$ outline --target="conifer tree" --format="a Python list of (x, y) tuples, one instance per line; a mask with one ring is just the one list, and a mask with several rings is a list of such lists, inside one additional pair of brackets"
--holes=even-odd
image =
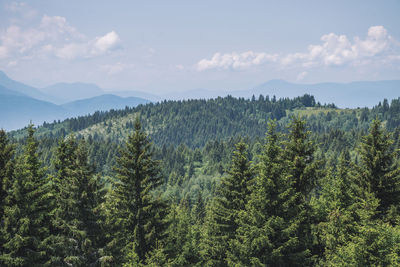
[(318, 255), (320, 259), (324, 259), (327, 262), (331, 260), (333, 255), (336, 255), (338, 248), (346, 244), (350, 241), (352, 235), (356, 230), (356, 225), (360, 220), (356, 210), (360, 209), (359, 197), (356, 192), (360, 191), (354, 181), (352, 174), (354, 167), (350, 161), (350, 157), (349, 152), (345, 151), (340, 154), (337, 166), (333, 169), (329, 169), (326, 176), (322, 179), (320, 196), (317, 198), (313, 198), (313, 202), (314, 212), (319, 222), (316, 228), (316, 237), (319, 242)]
[(14, 153), (14, 146), (10, 144), (10, 142), (5, 131), (0, 129), (0, 256), (3, 251), (4, 238), (4, 234), (2, 234), (5, 209), (7, 196), (11, 193), (10, 186), (12, 185), (14, 168), (15, 163), (13, 159)]
[(200, 257), (198, 248), (198, 244), (200, 240), (197, 230), (200, 225), (196, 225), (196, 219), (190, 216), (190, 209), (188, 201), (184, 198), (179, 205), (173, 204), (168, 215), (169, 226), (167, 232), (166, 251), (170, 260), (170, 266), (192, 266), (200, 261)]
[(304, 265), (308, 256), (307, 250), (303, 248), (299, 234), (301, 230), (302, 214), (304, 207), (298, 200), (299, 194), (295, 189), (293, 176), (289, 172), (287, 164), (284, 158), (284, 153), (280, 136), (276, 131), (276, 122), (270, 121), (266, 139), (266, 143), (257, 170), (256, 182), (245, 210), (240, 213), (239, 218), (240, 225), (237, 231), (237, 237), (233, 244), (235, 248), (229, 258), (230, 264), (240, 266), (266, 266), (270, 265), (279, 266), (289, 266)]
[(108, 222), (111, 227), (111, 235), (112, 239), (108, 245), (114, 259), (114, 264), (120, 265), (127, 260), (125, 258), (128, 252), (133, 250), (139, 263), (145, 263), (146, 255), (156, 248), (157, 241), (162, 242), (164, 238), (165, 226), (165, 217), (167, 210), (165, 202), (160, 198), (155, 196), (155, 191), (162, 183), (162, 179), (159, 166), (159, 162), (154, 160), (151, 145), (146, 135), (141, 129), (141, 125), (138, 118), (135, 122), (135, 130), (133, 134), (129, 136), (125, 146), (120, 150), (120, 154), (117, 160), (118, 165), (115, 169), (115, 172), (117, 181), (114, 185), (114, 190), (109, 198), (112, 204), (108, 206), (113, 210), (109, 211)]
[(240, 211), (244, 210), (250, 192), (249, 187), (254, 175), (254, 173), (247, 156), (246, 152), (247, 146), (241, 142), (236, 145), (236, 151), (233, 153), (231, 166), (227, 176), (223, 176), (212, 206), (208, 211), (208, 219), (206, 225), (205, 236), (203, 240), (203, 253), (206, 266), (227, 266), (226, 254), (230, 244), (235, 237), (238, 226), (237, 218)]
[(4, 250), (1, 259), (2, 264), (8, 266), (40, 266), (46, 262), (46, 250), (44, 246), (44, 241), (49, 235), (48, 215), (49, 193), (48, 184), (45, 175), (45, 170), (41, 167), (42, 163), (38, 159), (38, 154), (37, 150), (38, 144), (34, 137), (34, 132), (33, 125), (29, 125), (28, 130), (28, 135), (24, 149), (24, 153), (18, 160), (15, 171), (15, 179), (12, 180), (12, 185), (11, 192), (6, 202), (4, 218), (4, 227), (3, 234), (5, 239)]
[[(313, 249), (313, 237), (311, 229), (314, 224), (315, 220), (313, 217), (312, 209), (310, 202), (312, 196), (323, 175), (321, 167), (322, 165), (322, 161), (315, 158), (314, 154), (316, 147), (310, 139), (311, 132), (307, 130), (306, 122), (298, 117), (294, 117), (288, 127), (289, 131), (286, 141), (284, 143), (285, 149), (283, 155), (285, 161), (285, 165), (291, 178), (291, 183), (296, 192), (295, 203), (299, 210), (295, 216), (300, 229), (297, 232), (299, 243), (298, 252), (304, 254), (310, 253)], [(303, 264), (310, 263), (305, 260)]]
[(100, 228), (97, 221), (99, 216), (96, 214), (96, 210), (101, 200), (99, 191), (100, 187), (94, 175), (93, 167), (88, 164), (86, 145), (83, 141), (78, 144), (73, 135), (60, 140), (56, 155), (55, 166), (56, 174), (53, 178), (54, 206), (53, 215), (53, 223), (54, 235), (48, 239), (48, 244), (52, 251), (52, 256), (49, 263), (53, 265), (61, 265), (85, 266), (96, 263), (100, 256), (98, 252), (99, 248)]
[(379, 201), (379, 205), (377, 209), (377, 216), (382, 218), (388, 215), (388, 212), (394, 213), (394, 216), (398, 215), (400, 211), (400, 168), (397, 164), (397, 153), (392, 149), (393, 141), (389, 133), (384, 130), (379, 120), (374, 120), (367, 135), (363, 137), (362, 142), (359, 148), (360, 162), (356, 169), (356, 179), (361, 187), (361, 190), (373, 193)]

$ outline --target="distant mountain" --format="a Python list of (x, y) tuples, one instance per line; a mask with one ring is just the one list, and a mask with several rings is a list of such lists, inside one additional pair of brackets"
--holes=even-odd
[(316, 99), (322, 103), (333, 103), (342, 108), (349, 107), (349, 108), (364, 107), (371, 107), (376, 104), (377, 101), (387, 98), (388, 100), (396, 98), (400, 96), (400, 80), (374, 81), (363, 81), (347, 83), (331, 83), (301, 84), (291, 83), (281, 80), (271, 80), (271, 81), (261, 84), (250, 90), (236, 91), (231, 93), (233, 96), (242, 97), (250, 97), (254, 94), (257, 98), (260, 94), (281, 97), (293, 97), (305, 94), (306, 93), (313, 95)]
[(7, 76), (4, 72), (0, 71), (0, 86), (2, 86), (10, 91), (14, 91), (22, 94), (23, 95), (35, 98), (40, 100), (44, 100), (47, 101), (51, 100), (50, 97), (36, 88), (33, 87), (13, 80)]
[(26, 96), (26, 95), (20, 92), (8, 89), (3, 86), (0, 85), (0, 98), (2, 94), (3, 95), (7, 95), (22, 96)]
[[(27, 126), (31, 120), (35, 125), (41, 125), (44, 121), (51, 122), (54, 120), (62, 120), (71, 117), (85, 115), (99, 110), (104, 111), (112, 109), (122, 109), (126, 106), (132, 107), (150, 102), (149, 100), (137, 97), (121, 97), (109, 94), (104, 94), (103, 90), (94, 84), (74, 83), (61, 83), (43, 89), (43, 92), (35, 88), (13, 80), (8, 77), (5, 73), (0, 71), (0, 127), (9, 131)], [(72, 99), (81, 99), (74, 101), (67, 101)], [(53, 103), (62, 103), (65, 105), (58, 105)], [(85, 96), (91, 96), (86, 99)]]
[(38, 100), (31, 97), (14, 95), (0, 94), (0, 127), (9, 130), (17, 129), (26, 126), (31, 122), (37, 125), (41, 125), (44, 121), (51, 122), (54, 120), (63, 119), (68, 118), (68, 111), (61, 107), (46, 101)]
[(31, 121), (36, 125), (41, 125), (44, 121), (49, 122), (56, 120), (62, 120), (67, 118), (85, 115), (94, 113), (96, 111), (106, 111), (112, 109), (122, 109), (127, 106), (134, 107), (140, 104), (145, 104), (150, 102), (149, 100), (133, 97), (124, 98), (108, 94), (86, 99), (70, 102), (63, 105), (58, 105), (26, 96), (13, 94), (13, 91), (0, 86), (0, 129), (13, 130), (27, 126)]
[(128, 90), (122, 91), (110, 91), (108, 90), (104, 92), (107, 94), (111, 94), (116, 95), (122, 97), (137, 97), (145, 99), (156, 102), (161, 100), (166, 99), (159, 96), (152, 94), (140, 91), (132, 91)]
[(72, 101), (89, 98), (97, 96), (104, 94), (104, 92), (101, 88), (94, 84), (86, 83), (58, 83), (41, 89), (41, 91), (47, 95), (52, 97), (54, 103), (59, 104), (63, 104)]
[(134, 107), (140, 104), (145, 104), (150, 102), (149, 100), (141, 98), (135, 97), (129, 97), (125, 98), (110, 94), (105, 94), (103, 95), (81, 100), (78, 100), (61, 105), (65, 109), (69, 111), (72, 116), (84, 115), (92, 113), (96, 111), (106, 111), (112, 109), (122, 109), (127, 106)]

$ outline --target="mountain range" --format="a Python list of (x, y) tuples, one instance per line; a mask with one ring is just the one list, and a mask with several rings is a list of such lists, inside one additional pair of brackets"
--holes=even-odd
[(43, 89), (38, 89), (22, 83), (10, 79), (5, 73), (0, 71), (0, 128), (8, 130), (13, 130), (27, 126), (30, 122), (39, 125), (45, 122), (51, 122), (55, 120), (62, 120), (70, 117), (74, 117), (93, 113), (96, 111), (106, 111), (112, 109), (121, 109), (127, 106), (132, 107), (150, 102), (149, 100), (137, 97), (122, 97), (106, 93), (100, 88), (93, 84), (75, 83), (68, 84), (68, 83), (57, 84)]
[(46, 122), (94, 113), (96, 111), (104, 111), (112, 109), (121, 109), (127, 106), (132, 107), (154, 101), (192, 99), (207, 99), (230, 95), (237, 97), (251, 98), (253, 96), (266, 95), (279, 97), (295, 97), (307, 93), (315, 96), (316, 100), (322, 103), (333, 103), (337, 106), (343, 108), (371, 107), (385, 98), (389, 100), (400, 97), (400, 80), (374, 81), (363, 81), (347, 83), (330, 83), (302, 84), (292, 83), (281, 80), (272, 80), (249, 89), (234, 91), (220, 91), (204, 89), (200, 89), (164, 94), (159, 96), (139, 91), (120, 90), (106, 91), (94, 84), (86, 83), (59, 83), (43, 88), (36, 88), (11, 79), (5, 73), (0, 71), (0, 127), (9, 130), (17, 129), (25, 126), (31, 122), (37, 125)]

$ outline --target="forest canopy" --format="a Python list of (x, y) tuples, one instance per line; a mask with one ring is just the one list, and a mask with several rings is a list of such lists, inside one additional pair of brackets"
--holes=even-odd
[(0, 265), (9, 266), (306, 266), (400, 266), (400, 99), (384, 100), (373, 108), (339, 109), (333, 104), (321, 105), (310, 94), (287, 100), (261, 96), (248, 99), (229, 97), (206, 100), (166, 101), (79, 117), (10, 132), (0, 131), (0, 231)]

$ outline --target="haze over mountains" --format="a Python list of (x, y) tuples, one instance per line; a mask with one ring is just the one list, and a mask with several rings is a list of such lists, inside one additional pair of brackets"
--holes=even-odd
[(322, 103), (333, 103), (341, 108), (371, 107), (385, 98), (389, 100), (400, 96), (400, 80), (378, 81), (365, 81), (346, 83), (334, 83), (300, 84), (291, 83), (281, 80), (272, 80), (249, 89), (237, 91), (221, 91), (201, 89), (158, 95), (160, 96), (138, 91), (106, 91), (94, 84), (84, 83), (59, 83), (40, 89), (10, 79), (5, 73), (0, 71), (0, 128), (11, 130), (24, 127), (31, 121), (35, 124), (41, 124), (45, 121), (49, 122), (87, 114), (97, 111), (104, 111), (112, 109), (121, 109), (127, 106), (132, 107), (153, 101), (168, 100), (196, 99), (200, 98), (205, 99), (229, 95), (247, 98), (254, 96), (265, 95), (280, 97), (295, 97), (307, 93), (315, 96), (316, 100)]
[(51, 122), (54, 120), (61, 120), (66, 118), (89, 114), (98, 111), (104, 111), (112, 109), (121, 109), (127, 106), (131, 107), (150, 102), (149, 100), (137, 97), (122, 97), (105, 93), (102, 89), (97, 86), (92, 84), (76, 83), (61, 83), (42, 89), (38, 89), (10, 79), (5, 73), (0, 71), (0, 127), (9, 130), (17, 129), (26, 126), (31, 122), (37, 125), (41, 125), (44, 121)]

